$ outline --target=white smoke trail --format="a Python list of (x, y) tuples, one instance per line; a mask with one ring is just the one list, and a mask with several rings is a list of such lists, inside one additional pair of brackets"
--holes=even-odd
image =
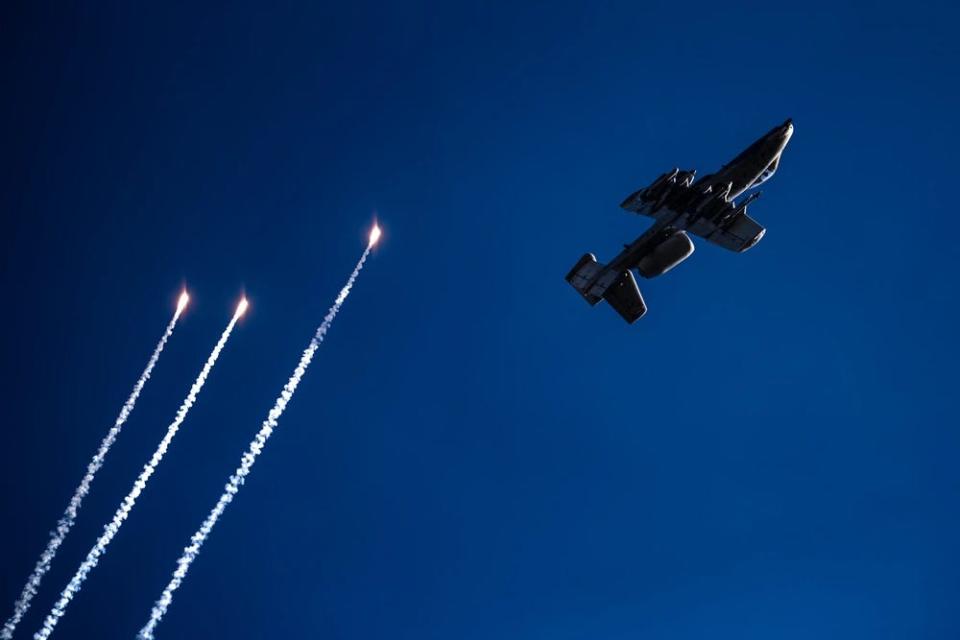
[(122, 408), (112, 427), (102, 441), (96, 453), (90, 461), (85, 474), (75, 491), (64, 513), (59, 520), (46, 547), (35, 566), (14, 606), (14, 611), (0, 632), (0, 640), (11, 640), (17, 625), (29, 608), (43, 578), (48, 571), (59, 548), (73, 526), (84, 497), (89, 493), (90, 487), (107, 454), (133, 410), (136, 402), (151, 374), (187, 303), (188, 297), (184, 292), (180, 298), (176, 311), (155, 348), (147, 364)]
[(243, 300), (209, 356), (170, 425), (165, 435), (110, 521), (66, 587), (46, 618), (41, 629), (33, 635), (35, 640), (44, 640), (49, 637), (72, 599), (79, 591), (83, 582), (94, 567), (129, 515), (135, 503), (166, 452), (168, 447), (195, 401), (209, 374), (231, 334), (233, 329), (246, 307), (246, 300)]
[(244, 482), (258, 456), (262, 451), (299, 384), (339, 310), (350, 292), (379, 234), (378, 229), (376, 234), (371, 233), (371, 242), (356, 265), (347, 282), (335, 300), (308, 346), (304, 351), (297, 366), (272, 407), (258, 432), (241, 459), (240, 465), (229, 479), (219, 500), (190, 540), (190, 544), (185, 548), (171, 579), (153, 608), (148, 622), (138, 633), (139, 640), (152, 640), (154, 631), (172, 601), (174, 592), (179, 588), (189, 569), (216, 523)]

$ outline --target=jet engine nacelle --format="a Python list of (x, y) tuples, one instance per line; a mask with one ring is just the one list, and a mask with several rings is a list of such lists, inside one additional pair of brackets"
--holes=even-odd
[(649, 279), (665, 273), (690, 256), (694, 251), (693, 243), (684, 231), (678, 231), (659, 244), (639, 261), (636, 267), (642, 276)]

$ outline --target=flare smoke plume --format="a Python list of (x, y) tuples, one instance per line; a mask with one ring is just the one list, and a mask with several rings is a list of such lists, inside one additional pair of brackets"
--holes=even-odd
[(205, 541), (225, 509), (240, 489), (258, 456), (263, 450), (268, 439), (278, 425), (278, 421), (297, 388), (315, 354), (352, 287), (374, 245), (380, 237), (379, 227), (375, 226), (370, 235), (366, 249), (302, 355), (299, 362), (249, 447), (242, 457), (240, 465), (229, 479), (221, 496), (198, 530), (192, 535), (189, 546), (185, 547), (171, 579), (152, 609), (149, 621), (138, 633), (139, 640), (152, 640), (154, 631), (171, 603), (174, 592), (178, 589)]
[(14, 606), (14, 611), (0, 632), (0, 640), (11, 640), (17, 625), (29, 608), (43, 578), (48, 571), (57, 552), (74, 524), (83, 500), (88, 493), (95, 476), (103, 464), (106, 456), (133, 410), (140, 393), (148, 380), (189, 299), (188, 293), (183, 292), (179, 299), (177, 308), (139, 378), (111, 428), (101, 442), (97, 451), (88, 464), (86, 472), (70, 500), (66, 509), (51, 534), (46, 547), (37, 562)]
[(216, 345), (209, 355), (201, 371), (194, 382), (165, 435), (110, 521), (62, 593), (60, 597), (46, 618), (40, 630), (34, 634), (34, 640), (47, 640), (72, 599), (79, 591), (88, 574), (98, 564), (99, 560), (129, 515), (137, 499), (144, 489), (148, 481), (161, 461), (177, 431), (189, 412), (236, 324), (246, 307), (245, 298), (240, 304)]

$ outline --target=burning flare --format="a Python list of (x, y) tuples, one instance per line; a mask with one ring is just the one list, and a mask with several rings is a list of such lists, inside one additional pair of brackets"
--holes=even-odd
[(177, 306), (176, 311), (176, 315), (179, 316), (183, 311), (187, 305), (189, 301), (190, 297), (186, 290), (184, 290), (179, 297)]
[(248, 310), (249, 304), (248, 300), (244, 296), (238, 304), (235, 314), (235, 317), (238, 318), (244, 314)]
[(382, 232), (378, 224), (375, 223), (369, 234), (368, 247), (373, 247), (379, 240), (382, 234)]

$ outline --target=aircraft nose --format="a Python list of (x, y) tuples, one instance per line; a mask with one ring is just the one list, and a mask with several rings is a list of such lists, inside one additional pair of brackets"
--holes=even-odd
[(787, 141), (792, 136), (794, 129), (792, 118), (788, 118), (784, 123), (781, 128), (782, 134)]

